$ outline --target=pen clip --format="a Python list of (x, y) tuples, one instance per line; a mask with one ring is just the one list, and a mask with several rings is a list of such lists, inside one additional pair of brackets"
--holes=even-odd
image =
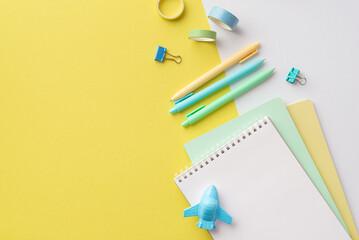
[(190, 97), (193, 95), (193, 92), (192, 92), (187, 95), (181, 98), (174, 102), (174, 106), (175, 105)]
[(205, 107), (205, 105), (203, 105), (193, 111), (187, 114), (186, 117), (187, 118), (199, 111)]
[(243, 58), (244, 59), (242, 59), (238, 62), (241, 63), (245, 61), (254, 55), (258, 53), (258, 49), (257, 49), (251, 53)]

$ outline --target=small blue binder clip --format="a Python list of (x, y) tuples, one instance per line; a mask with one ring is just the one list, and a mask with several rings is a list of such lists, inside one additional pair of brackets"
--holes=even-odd
[(291, 70), (288, 75), (286, 79), (286, 81), (287, 81), (293, 84), (296, 82), (294, 81), (298, 81), (301, 85), (305, 85), (306, 83), (307, 82), (305, 77), (301, 74), (300, 75), (300, 70), (292, 67)]
[[(155, 56), (155, 60), (161, 62), (163, 62), (165, 60), (172, 60), (176, 62), (178, 64), (182, 61), (181, 57), (178, 55), (175, 56), (167, 52), (166, 53), (166, 48), (159, 46), (158, 45), (157, 51)], [(173, 57), (175, 57), (173, 58), (167, 58), (166, 59), (165, 54), (167, 54)], [(174, 58), (179, 58), (179, 59), (177, 62)]]

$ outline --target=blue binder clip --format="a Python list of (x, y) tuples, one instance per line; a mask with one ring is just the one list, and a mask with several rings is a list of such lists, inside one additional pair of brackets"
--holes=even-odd
[(307, 81), (305, 77), (301, 74), (300, 75), (300, 70), (298, 69), (296, 69), (292, 67), (291, 70), (288, 75), (286, 79), (286, 81), (287, 81), (293, 84), (296, 82), (294, 81), (298, 81), (301, 85), (305, 85)]
[[(155, 60), (161, 62), (163, 62), (165, 60), (172, 60), (176, 62), (178, 64), (182, 61), (181, 57), (178, 55), (175, 56), (167, 52), (166, 53), (166, 48), (159, 46), (158, 45), (157, 51), (155, 56)], [(165, 55), (167, 54), (173, 57), (175, 57), (173, 58), (166, 58)], [(178, 58), (180, 59), (177, 61), (174, 58)]]

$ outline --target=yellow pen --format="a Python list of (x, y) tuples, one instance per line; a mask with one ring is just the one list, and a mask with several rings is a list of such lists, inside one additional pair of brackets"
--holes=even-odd
[(249, 58), (258, 52), (258, 48), (261, 44), (258, 42), (249, 45), (218, 65), (185, 87), (176, 93), (171, 99), (171, 101), (174, 101), (179, 99), (185, 96), (193, 91), (208, 81), (234, 64), (238, 62), (241, 62)]

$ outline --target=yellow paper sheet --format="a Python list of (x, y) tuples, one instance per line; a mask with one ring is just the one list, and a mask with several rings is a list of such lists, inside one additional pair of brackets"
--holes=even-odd
[[(183, 16), (174, 22), (161, 19), (156, 10), (156, 1), (82, 0), (13, 0), (0, 2), (0, 67), (0, 240), (53, 240), (186, 239), (209, 239), (209, 234), (193, 225), (191, 229), (183, 218), (183, 210), (187, 205), (186, 201), (177, 201), (182, 195), (173, 182), (174, 172), (181, 166), (190, 163), (182, 144), (239, 115), (233, 101), (194, 126), (186, 129), (180, 125), (188, 111), (174, 115), (168, 113), (171, 105), (168, 101), (175, 92), (220, 62), (215, 44), (195, 42), (187, 39), (188, 30), (192, 28), (210, 29), (201, 1), (186, 1)], [(183, 62), (179, 64), (169, 61), (162, 63), (153, 60), (158, 45), (166, 47), (170, 53), (182, 55)], [(227, 92), (228, 88), (200, 103), (205, 105)]]
[(357, 230), (355, 225), (339, 179), (333, 162), (318, 120), (313, 104), (310, 100), (305, 100), (288, 106), (286, 106), (306, 146), (328, 189), (344, 221), (349, 230), (352, 240), (358, 240), (359, 238)]

